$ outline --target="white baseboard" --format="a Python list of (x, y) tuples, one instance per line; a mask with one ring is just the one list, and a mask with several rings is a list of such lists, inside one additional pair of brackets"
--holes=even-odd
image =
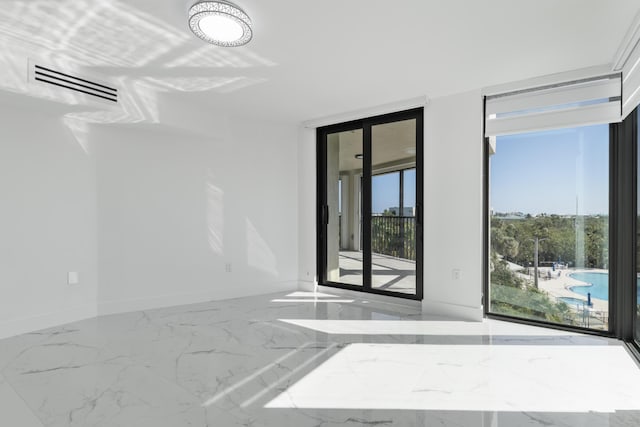
[(419, 309), (420, 307), (420, 301), (378, 294), (369, 293), (320, 285), (316, 286), (315, 282), (305, 281), (301, 281), (298, 285), (298, 290), (308, 292), (318, 292), (343, 296), (357, 300), (365, 300), (369, 302), (374, 302), (383, 304), (401, 306), (406, 308)]
[(315, 290), (315, 282), (311, 281), (306, 281), (300, 280), (298, 283), (298, 289), (299, 291), (312, 292)]
[(289, 282), (281, 282), (274, 284), (265, 285), (260, 288), (246, 289), (242, 289), (220, 288), (202, 293), (173, 294), (158, 296), (151, 296), (129, 299), (100, 301), (98, 304), (98, 316), (168, 307), (207, 302), (262, 295), (285, 291), (295, 291), (297, 282), (291, 281)]
[(438, 301), (432, 301), (422, 300), (422, 311), (426, 314), (432, 314), (440, 316), (445, 316), (457, 320), (467, 321), (482, 322), (484, 317), (483, 306), (473, 307)]
[(423, 313), (446, 317), (452, 319), (458, 320), (482, 322), (484, 317), (483, 306), (473, 307), (454, 304), (438, 301), (431, 301), (423, 300), (423, 302), (366, 293), (323, 286), (316, 286), (314, 282), (308, 281), (300, 281), (298, 284), (298, 291), (314, 292), (333, 293), (354, 298), (365, 298), (369, 300), (381, 302), (417, 307), (421, 307)]
[(298, 281), (286, 281), (284, 282), (272, 283), (251, 289), (214, 289), (205, 293), (177, 294), (100, 302), (96, 305), (90, 305), (66, 309), (62, 311), (35, 316), (5, 321), (0, 323), (0, 339), (6, 338), (78, 321), (97, 317), (97, 316), (144, 310), (212, 301), (254, 296), (269, 294), (277, 292), (296, 291)]
[(10, 320), (0, 324), (0, 339), (61, 325), (90, 318), (96, 317), (97, 313), (95, 304), (86, 306), (76, 307), (57, 312), (24, 318)]

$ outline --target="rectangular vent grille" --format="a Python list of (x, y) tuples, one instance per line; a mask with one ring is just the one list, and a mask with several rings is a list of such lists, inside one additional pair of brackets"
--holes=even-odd
[(117, 89), (98, 83), (48, 68), (39, 65), (35, 65), (34, 74), (34, 80), (53, 85), (89, 95), (95, 97), (112, 102), (117, 103), (118, 99), (118, 93)]

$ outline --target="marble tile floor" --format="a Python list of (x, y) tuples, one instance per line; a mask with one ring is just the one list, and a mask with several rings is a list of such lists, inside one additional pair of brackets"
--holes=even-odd
[(479, 426), (486, 427), (539, 426), (640, 426), (640, 370), (621, 343), (610, 339), (489, 320), (479, 323), (452, 321), (420, 314), (416, 309), (327, 294), (292, 292), (105, 316), (0, 340), (0, 427), (63, 426), (134, 426), (139, 427), (226, 426)]

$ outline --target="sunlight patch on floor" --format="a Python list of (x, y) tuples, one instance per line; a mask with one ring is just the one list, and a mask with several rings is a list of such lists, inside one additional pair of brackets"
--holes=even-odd
[(619, 410), (640, 410), (640, 371), (622, 346), (532, 346), (438, 345), (394, 344), (357, 344), (349, 345), (266, 405), (267, 408), (387, 409), (414, 410), (537, 412), (599, 412), (610, 413)]

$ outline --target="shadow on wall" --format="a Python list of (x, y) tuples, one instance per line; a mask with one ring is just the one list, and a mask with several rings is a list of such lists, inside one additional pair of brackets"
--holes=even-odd
[(249, 266), (276, 277), (280, 274), (277, 267), (277, 258), (266, 241), (260, 234), (249, 218), (245, 218), (247, 251), (247, 261)]
[(210, 170), (207, 174), (206, 192), (207, 196), (207, 218), (208, 238), (209, 246), (216, 255), (223, 255), (224, 249), (224, 191), (214, 184), (215, 178)]

